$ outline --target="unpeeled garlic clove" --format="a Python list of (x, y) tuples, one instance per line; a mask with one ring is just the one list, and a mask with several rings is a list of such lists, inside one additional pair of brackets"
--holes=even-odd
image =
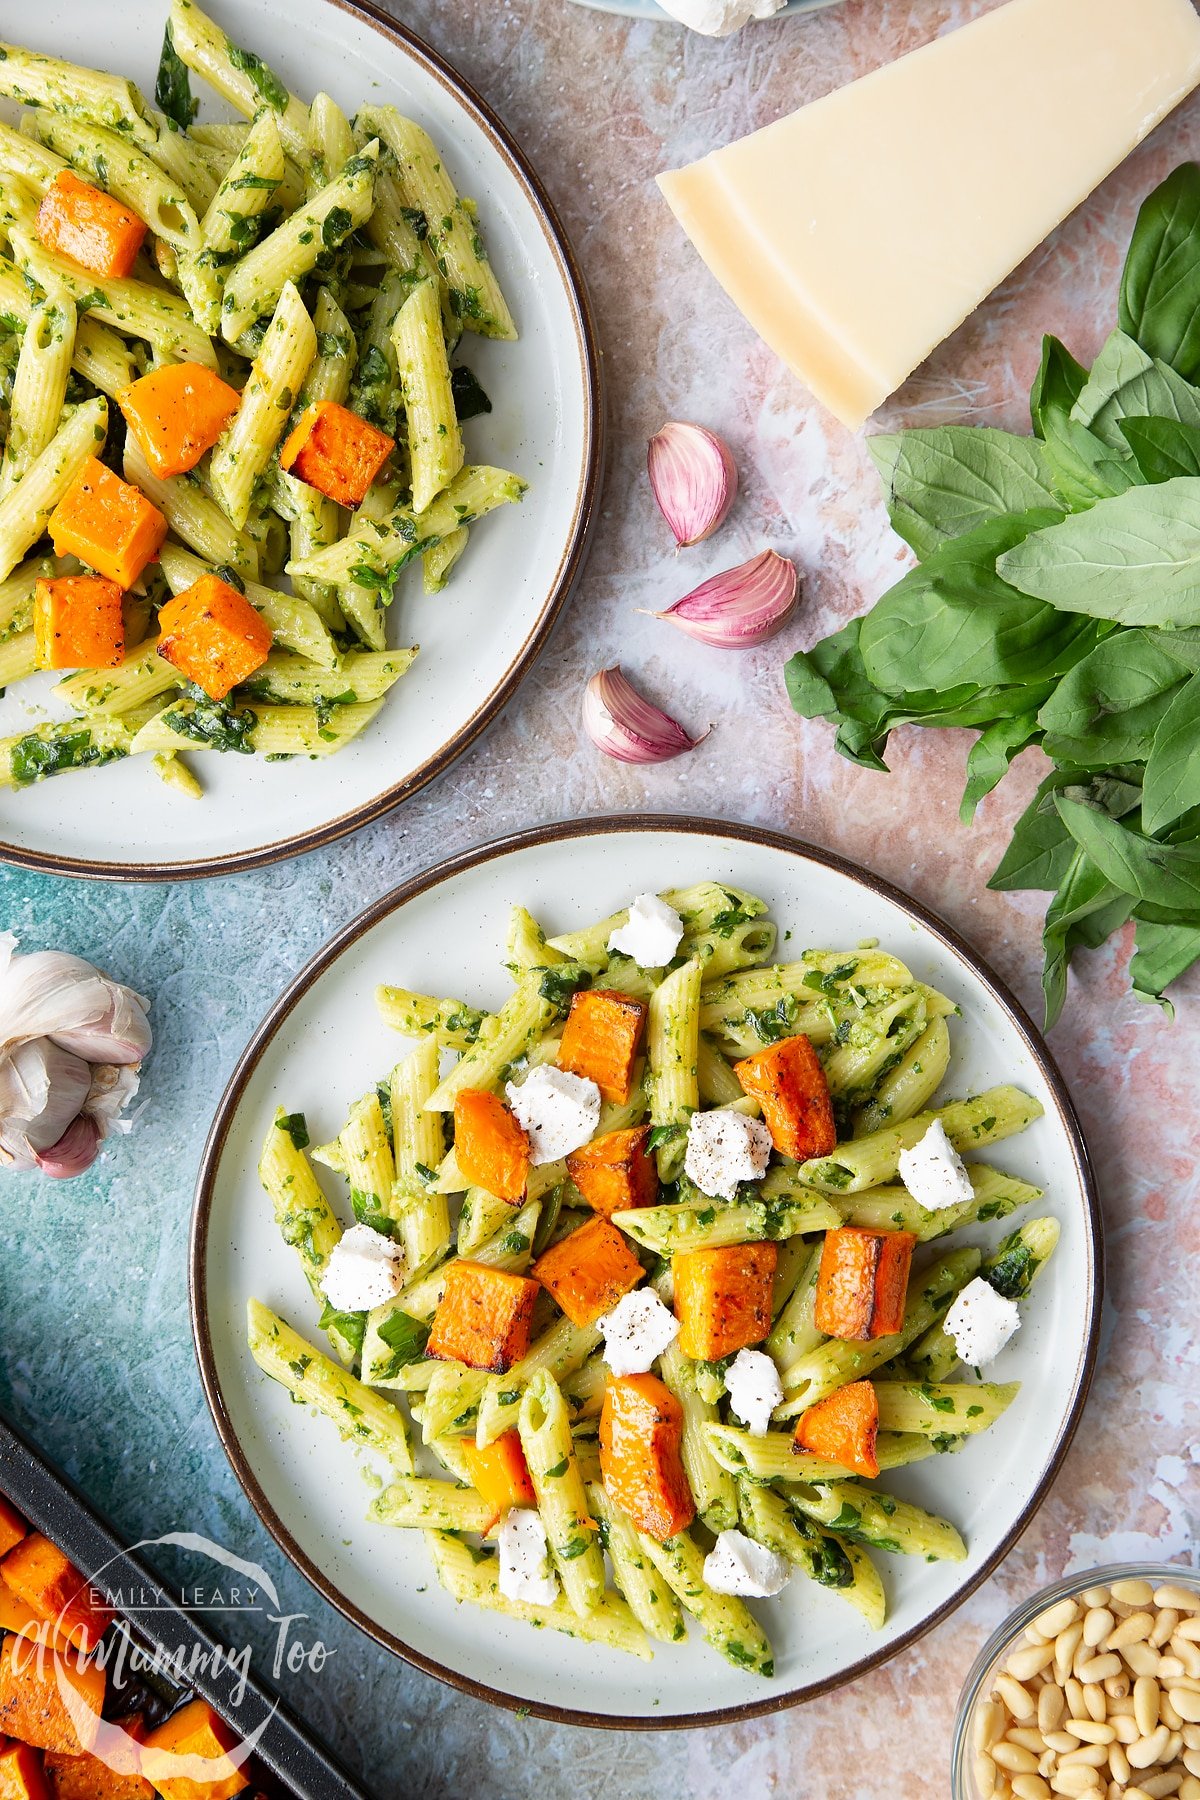
[(583, 707), (583, 726), (598, 749), (618, 761), (636, 764), (651, 764), (668, 760), (693, 749), (706, 734), (693, 739), (678, 722), (640, 695), (618, 665), (594, 674), (586, 686)]
[(41, 1152), (56, 1144), (85, 1106), (94, 1074), (90, 1064), (44, 1039), (19, 1045), (0, 1056), (0, 1160), (16, 1168), (33, 1168)]
[(16, 938), (7, 933), (0, 937), (0, 1048), (43, 1037), (94, 1063), (132, 1064), (140, 1062), (150, 1050), (151, 1034), (146, 1012), (148, 1003), (132, 990), (108, 978), (82, 958), (55, 950), (16, 955)]
[(54, 1179), (70, 1179), (82, 1174), (94, 1162), (99, 1150), (100, 1132), (94, 1120), (81, 1114), (72, 1123), (57, 1143), (47, 1149), (36, 1153), (36, 1163), (42, 1173)]
[(683, 421), (665, 424), (649, 441), (647, 457), (648, 473), (654, 496), (680, 547), (695, 545), (711, 535), (724, 520), (737, 494), (738, 474), (730, 450), (721, 438), (704, 427)]
[(740, 648), (762, 643), (779, 630), (794, 609), (798, 596), (798, 574), (793, 562), (768, 549), (740, 565), (712, 577), (656, 617), (667, 620), (692, 637), (718, 648)]

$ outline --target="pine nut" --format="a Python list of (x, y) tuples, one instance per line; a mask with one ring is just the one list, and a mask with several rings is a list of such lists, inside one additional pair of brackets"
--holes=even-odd
[(1128, 1784), (1130, 1777), (1130, 1767), (1123, 1746), (1119, 1743), (1115, 1742), (1109, 1746), (1109, 1766), (1111, 1774), (1114, 1780), (1121, 1784)]
[(1082, 1641), (1082, 1620), (1076, 1620), (1059, 1633), (1056, 1639), (1054, 1661), (1055, 1677), (1060, 1686), (1071, 1672), (1075, 1652)]
[(1128, 1747), (1127, 1755), (1132, 1769), (1145, 1770), (1164, 1759), (1170, 1736), (1168, 1728), (1161, 1724), (1152, 1734), (1142, 1737)]
[(1005, 1665), (1006, 1671), (1019, 1681), (1028, 1681), (1045, 1669), (1054, 1659), (1054, 1644), (1048, 1643), (1041, 1645), (1030, 1645), (1016, 1651), (1008, 1659)]
[(1175, 1584), (1166, 1584), (1155, 1590), (1154, 1599), (1159, 1608), (1176, 1609), (1191, 1613), (1200, 1613), (1200, 1589), (1193, 1589)]
[(1015, 1776), (1012, 1783), (1013, 1792), (1018, 1800), (1049, 1800), (1051, 1791), (1046, 1781), (1036, 1774), (1021, 1773)]
[(1068, 1752), (1077, 1747), (1078, 1740), (1064, 1730), (1059, 1729), (1045, 1734), (1045, 1741), (1048, 1747), (1058, 1754)]
[(1144, 1792), (1148, 1794), (1152, 1800), (1161, 1800), (1177, 1792), (1184, 1778), (1182, 1774), (1167, 1771), (1144, 1779), (1141, 1784)]
[(1160, 1717), (1173, 1733), (1180, 1731), (1183, 1721), (1175, 1706), (1169, 1690), (1162, 1694), (1160, 1701)]
[(981, 1751), (985, 1750), (1002, 1735), (1004, 1727), (1004, 1710), (993, 1700), (989, 1699), (980, 1703), (976, 1709), (973, 1722), (973, 1742), (976, 1749)]
[(1127, 1698), (1131, 1691), (1131, 1683), (1128, 1675), (1124, 1671), (1120, 1676), (1106, 1678), (1102, 1684), (1103, 1690), (1110, 1703), (1109, 1711), (1113, 1710), (1112, 1703)]
[(1050, 1778), (1050, 1788), (1057, 1794), (1076, 1797), (1098, 1791), (1101, 1785), (1098, 1773), (1094, 1769), (1080, 1768), (1061, 1769)]
[(1084, 1698), (1087, 1715), (1094, 1721), (1099, 1722), (1104, 1721), (1107, 1715), (1107, 1697), (1099, 1684), (1087, 1684), (1084, 1688)]
[(1018, 1727), (1014, 1726), (1005, 1733), (1007, 1741), (1021, 1746), (1039, 1756), (1044, 1752), (1045, 1744), (1042, 1734), (1034, 1727)]
[(1185, 1768), (1195, 1777), (1200, 1779), (1200, 1748), (1190, 1747), (1183, 1752), (1182, 1759)]
[(1200, 1642), (1200, 1617), (1188, 1617), (1180, 1621), (1176, 1629), (1176, 1635), (1193, 1642)]
[(1130, 1786), (1125, 1791), (1124, 1800), (1150, 1800), (1141, 1786)]
[(1190, 1678), (1200, 1678), (1200, 1644), (1183, 1636), (1180, 1626), (1170, 1639), (1168, 1648), (1180, 1660)]
[(1186, 1775), (1179, 1790), (1180, 1800), (1200, 1800), (1200, 1779), (1193, 1775)]
[(1160, 1659), (1160, 1664), (1158, 1674), (1160, 1682), (1170, 1682), (1183, 1676), (1185, 1672), (1183, 1665), (1173, 1654), (1163, 1654)]
[(1154, 1732), (1159, 1721), (1160, 1692), (1157, 1681), (1150, 1677), (1146, 1676), (1138, 1678), (1133, 1689), (1134, 1716), (1142, 1737), (1148, 1739)]
[(1076, 1717), (1085, 1715), (1087, 1711), (1082, 1683), (1070, 1676), (1063, 1685), (1067, 1705), (1070, 1715)]
[(1140, 1611), (1132, 1614), (1115, 1626), (1108, 1639), (1106, 1648), (1110, 1650), (1122, 1649), (1128, 1645), (1140, 1642), (1148, 1638), (1153, 1628), (1154, 1618), (1149, 1611)]
[(992, 1746), (990, 1754), (999, 1768), (1018, 1773), (1036, 1773), (1038, 1758), (1030, 1751), (1005, 1739)]
[(1007, 1707), (1011, 1715), (1018, 1720), (1032, 1719), (1036, 1714), (1036, 1705), (1027, 1690), (1009, 1674), (1001, 1672), (994, 1679), (994, 1690)]
[(1121, 1658), (1114, 1654), (1103, 1654), (1077, 1665), (1076, 1672), (1078, 1678), (1085, 1683), (1098, 1683), (1107, 1677), (1117, 1675), (1121, 1669)]
[(1136, 1741), (1141, 1734), (1132, 1713), (1127, 1715), (1119, 1715), (1109, 1720), (1113, 1725), (1117, 1740), (1124, 1746)]
[(1133, 1578), (1116, 1581), (1112, 1586), (1111, 1593), (1113, 1598), (1122, 1603), (1140, 1607), (1146, 1607), (1154, 1597), (1154, 1590), (1149, 1582)]
[(1077, 1619), (1079, 1611), (1077, 1603), (1068, 1597), (1061, 1600), (1036, 1617), (1033, 1622), (1037, 1630), (1049, 1639), (1055, 1639)]
[(1154, 1676), (1157, 1672), (1160, 1659), (1157, 1652), (1148, 1642), (1128, 1646), (1123, 1653), (1126, 1664), (1138, 1676)]
[(973, 1772), (976, 1786), (983, 1800), (989, 1800), (995, 1791), (997, 1776), (996, 1767), (990, 1756), (983, 1754), (977, 1754), (973, 1762)]
[(1091, 1719), (1080, 1719), (1070, 1718), (1066, 1722), (1063, 1728), (1084, 1743), (1097, 1746), (1109, 1745), (1115, 1741), (1115, 1731), (1111, 1725)]
[(1107, 1606), (1111, 1597), (1110, 1590), (1104, 1586), (1096, 1586), (1083, 1590), (1079, 1597), (1087, 1609)]
[(1185, 1724), (1181, 1729), (1181, 1733), (1185, 1746), (1192, 1750), (1200, 1750), (1200, 1725)]
[(1065, 1708), (1065, 1703), (1062, 1689), (1052, 1682), (1047, 1682), (1039, 1691), (1037, 1703), (1037, 1718), (1039, 1728), (1044, 1735), (1057, 1727), (1063, 1716)]
[(1167, 1641), (1179, 1622), (1179, 1611), (1173, 1608), (1167, 1607), (1159, 1610), (1159, 1615), (1151, 1635), (1150, 1642), (1156, 1647), (1161, 1647)]
[(1114, 1614), (1106, 1607), (1092, 1607), (1085, 1616), (1083, 1642), (1091, 1648), (1097, 1648), (1113, 1629), (1115, 1624)]
[(1177, 1730), (1170, 1730), (1167, 1746), (1162, 1761), (1168, 1764), (1172, 1763), (1180, 1756), (1183, 1746), (1181, 1733)]

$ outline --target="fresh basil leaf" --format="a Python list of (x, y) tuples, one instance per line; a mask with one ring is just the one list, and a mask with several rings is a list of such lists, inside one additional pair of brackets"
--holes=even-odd
[(1046, 334), (1043, 338), (1041, 363), (1030, 396), (1030, 412), (1034, 432), (1040, 437), (1045, 437), (1045, 420), (1053, 412), (1069, 415), (1087, 381), (1087, 370), (1074, 358), (1057, 337)]
[(1077, 844), (1115, 887), (1137, 900), (1188, 913), (1200, 910), (1200, 845), (1195, 842), (1173, 845), (1153, 840), (1093, 805), (1061, 793), (1055, 798), (1059, 813)]
[(264, 102), (274, 111), (282, 113), (287, 110), (289, 99), (288, 90), (269, 66), (256, 54), (229, 42), (226, 49), (232, 66), (246, 75)]
[(1163, 639), (1172, 635), (1143, 630), (1117, 631), (1099, 644), (1064, 677), (1040, 710), (1039, 721), (1044, 730), (1046, 752), (1059, 762), (1097, 769), (1142, 757), (1172, 699), (1188, 673), (1187, 665)]
[(1154, 734), (1144, 776), (1142, 816), (1143, 827), (1148, 833), (1157, 834), (1173, 824), (1192, 808), (1200, 804), (1200, 675), (1193, 675), (1174, 695)]
[(1000, 719), (983, 731), (968, 754), (966, 787), (960, 809), (962, 823), (970, 823), (981, 800), (998, 786), (1016, 756), (1040, 737), (1037, 710), (1031, 710)]
[(1200, 477), (1200, 428), (1167, 418), (1130, 418), (1121, 421), (1120, 429), (1129, 445), (1140, 473), (1148, 483), (1158, 483), (1181, 476)]
[(1126, 333), (1117, 330), (1106, 340), (1070, 415), (1120, 455), (1126, 446), (1119, 429), (1121, 420), (1129, 416), (1173, 418), (1186, 424), (1200, 426), (1200, 393), (1167, 364), (1154, 359)]
[(456, 414), (460, 423), (477, 416), (490, 413), (493, 404), (472, 370), (463, 364), (451, 370), (451, 391)]
[(356, 1354), (361, 1352), (367, 1317), (366, 1312), (340, 1312), (325, 1302), (318, 1323), (322, 1330), (336, 1332), (351, 1345)]
[(1195, 163), (1186, 163), (1175, 169), (1147, 198), (1140, 208), (1122, 275), (1118, 314), (1119, 326), (1153, 356), (1160, 358), (1189, 380), (1200, 374), (1200, 170)]
[[(1015, 824), (1009, 845), (987, 884), (995, 891), (1058, 890), (1065, 882), (1076, 847), (1055, 805), (1055, 795), (1066, 786), (1079, 788), (1082, 771), (1058, 768), (1043, 779), (1028, 807)], [(1141, 800), (1137, 788), (1128, 788), (1119, 800), (1108, 791), (1118, 784), (1093, 783), (1085, 791), (1100, 804), (1107, 800), (1112, 810), (1133, 810)]]
[(175, 50), (170, 22), (165, 27), (155, 86), (155, 101), (162, 111), (180, 130), (186, 130), (194, 118), (199, 104), (191, 94), (189, 70)]
[(277, 1128), (285, 1132), (297, 1150), (302, 1150), (310, 1146), (310, 1138), (305, 1114), (302, 1111), (278, 1116), (275, 1122)]
[(947, 426), (872, 437), (866, 444), (883, 481), (887, 506), (894, 529), (924, 559), (947, 539), (961, 536), (990, 519), (1039, 507), (1057, 507), (1042, 448), (1038, 440), (990, 428)]
[[(1068, 969), (1074, 950), (1081, 945), (1091, 947), (1101, 941), (1132, 912), (1132, 904), (1080, 848), (1074, 851), (1058, 891), (1047, 909), (1043, 932), (1044, 963), (1042, 980), (1045, 1009), (1045, 1027), (1048, 1031), (1060, 1015), (1066, 994)], [(1094, 935), (1094, 920), (1101, 919), (1099, 938)]]
[(1200, 959), (1200, 926), (1156, 923), (1139, 918), (1136, 925), (1135, 952), (1130, 964), (1129, 977), (1135, 997), (1158, 1004), (1171, 1017), (1175, 1016), (1173, 1006), (1164, 996), (1165, 990)]
[(1129, 455), (1119, 456), (1084, 426), (1062, 411), (1054, 410), (1047, 414), (1045, 420), (1045, 449), (1050, 480), (1062, 503), (1073, 511), (1086, 510), (1102, 499), (1110, 498), (1141, 483), (1142, 478), (1135, 460)]

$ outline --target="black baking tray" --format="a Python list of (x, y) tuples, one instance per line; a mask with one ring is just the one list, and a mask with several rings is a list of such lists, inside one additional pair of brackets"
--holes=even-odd
[[(212, 1659), (219, 1642), (191, 1615), (172, 1603), (163, 1580), (128, 1550), (70, 1481), (53, 1469), (19, 1429), (0, 1413), (0, 1492), (84, 1573), (104, 1570), (104, 1586), (132, 1598), (120, 1611), (135, 1642), (167, 1654), (183, 1652), (190, 1670), (200, 1670), (172, 1697), (202, 1696), (243, 1738), (262, 1725), (254, 1753), (253, 1773), (260, 1790), (272, 1796), (294, 1796), (296, 1800), (376, 1800), (265, 1684), (249, 1676), (240, 1695), (241, 1672), (219, 1658)], [(132, 1604), (133, 1596), (146, 1595), (146, 1604)]]

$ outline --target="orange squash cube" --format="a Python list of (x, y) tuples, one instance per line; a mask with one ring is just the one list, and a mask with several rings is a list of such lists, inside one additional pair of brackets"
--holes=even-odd
[(214, 574), (206, 573), (161, 608), (158, 619), (160, 634), (158, 653), (215, 700), (223, 700), (235, 687), (266, 662), (272, 643), (271, 629), (244, 596)]
[(29, 1532), (0, 1562), (0, 1576), (7, 1587), (72, 1643), (85, 1652), (93, 1648), (115, 1616), (111, 1608), (93, 1597), (92, 1585), (55, 1545), (38, 1532)]
[[(861, 1380), (844, 1386), (814, 1405), (798, 1420), (794, 1435), (796, 1447), (830, 1459), (857, 1474), (872, 1478), (880, 1473), (876, 1452), (879, 1414), (877, 1394), (870, 1380)], [(798, 1474), (803, 1480), (803, 1464), (798, 1464)]]
[(0, 1748), (0, 1800), (51, 1800), (40, 1754), (28, 1744), (13, 1741)]
[[(42, 1749), (77, 1755), (91, 1748), (95, 1741), (105, 1692), (105, 1671), (94, 1662), (83, 1661), (75, 1651), (57, 1652), (21, 1634), (7, 1637), (0, 1646), (0, 1732)], [(81, 1717), (78, 1727), (61, 1693), (64, 1685), (73, 1689), (73, 1707)]]
[(85, 461), (49, 520), (48, 529), (57, 555), (72, 555), (125, 590), (134, 584), (148, 563), (157, 558), (168, 529), (165, 516), (146, 499), (136, 487), (118, 477), (93, 456)]
[(694, 1360), (715, 1361), (763, 1341), (770, 1329), (777, 1251), (775, 1243), (768, 1241), (683, 1252), (674, 1258), (674, 1312), (681, 1325), (678, 1343), (683, 1353)]
[(892, 1335), (901, 1329), (905, 1313), (908, 1281), (916, 1235), (905, 1231), (876, 1231), (850, 1226), (827, 1230), (822, 1249), (813, 1316), (816, 1327), (827, 1336), (854, 1341)]
[(654, 1157), (647, 1150), (651, 1127), (643, 1126), (604, 1134), (566, 1157), (568, 1175), (592, 1210), (604, 1218), (611, 1218), (613, 1213), (654, 1204), (658, 1196), (658, 1174)]
[(681, 1403), (655, 1375), (648, 1373), (608, 1379), (601, 1412), (599, 1443), (602, 1478), (606, 1492), (636, 1527), (661, 1543), (686, 1527), (695, 1516), (695, 1505), (682, 1462), (683, 1409)]
[(510, 1430), (480, 1450), (473, 1437), (461, 1439), (461, 1450), (475, 1489), (494, 1509), (497, 1520), (515, 1505), (536, 1505), (536, 1496), (529, 1474), (518, 1431)]
[(147, 1737), (142, 1715), (135, 1713), (106, 1724), (97, 1738), (94, 1754), (71, 1755), (53, 1751), (44, 1752), (43, 1765), (52, 1800), (156, 1800), (151, 1785), (139, 1771), (142, 1745)]
[(533, 1310), (539, 1288), (535, 1280), (460, 1258), (449, 1266), (443, 1297), (436, 1310), (425, 1354), (430, 1357), (456, 1361), (475, 1368), (503, 1374), (526, 1354), (530, 1341)]
[(36, 221), (36, 233), (43, 245), (95, 274), (107, 277), (124, 277), (130, 274), (146, 233), (145, 222), (112, 196), (80, 180), (71, 170), (60, 170), (42, 198)]
[(197, 363), (163, 364), (122, 389), (117, 396), (118, 404), (153, 473), (164, 479), (189, 472), (216, 442), (228, 420), (240, 407), (240, 395), (211, 369)]
[[(236, 1734), (203, 1699), (194, 1699), (175, 1712), (165, 1723), (146, 1734), (141, 1766), (162, 1800), (230, 1800), (249, 1785), (249, 1775), (228, 1756), (238, 1742)], [(171, 1773), (169, 1758), (193, 1757), (205, 1759), (210, 1768), (201, 1779)]]
[(462, 1176), (473, 1186), (479, 1186), (496, 1197), (514, 1204), (525, 1194), (530, 1164), (530, 1147), (528, 1139), (512, 1111), (499, 1097), (487, 1090), (464, 1089), (455, 1097), (454, 1114), (456, 1159)]
[(799, 1161), (830, 1155), (836, 1146), (836, 1130), (827, 1078), (811, 1041), (802, 1034), (784, 1040), (735, 1064), (733, 1069), (745, 1093), (760, 1102), (773, 1145), (781, 1154)]
[(0, 1557), (6, 1555), (26, 1534), (28, 1527), (23, 1517), (7, 1500), (4, 1496), (0, 1494)]
[(558, 1067), (595, 1082), (604, 1100), (623, 1105), (631, 1096), (634, 1064), (645, 1029), (648, 1009), (642, 1001), (614, 990), (591, 989), (577, 992), (572, 999), (557, 1058)]
[(609, 1311), (624, 1294), (632, 1290), (642, 1279), (645, 1271), (623, 1234), (605, 1218), (595, 1217), (547, 1250), (534, 1264), (530, 1274), (548, 1290), (573, 1324), (584, 1328)]
[(124, 629), (121, 587), (104, 577), (79, 575), (36, 580), (33, 615), (36, 661), (39, 669), (101, 668), (119, 665), (124, 655)]
[(348, 408), (336, 402), (327, 400), (308, 406), (280, 450), (280, 467), (345, 507), (358, 507), (395, 445), (395, 440)]

